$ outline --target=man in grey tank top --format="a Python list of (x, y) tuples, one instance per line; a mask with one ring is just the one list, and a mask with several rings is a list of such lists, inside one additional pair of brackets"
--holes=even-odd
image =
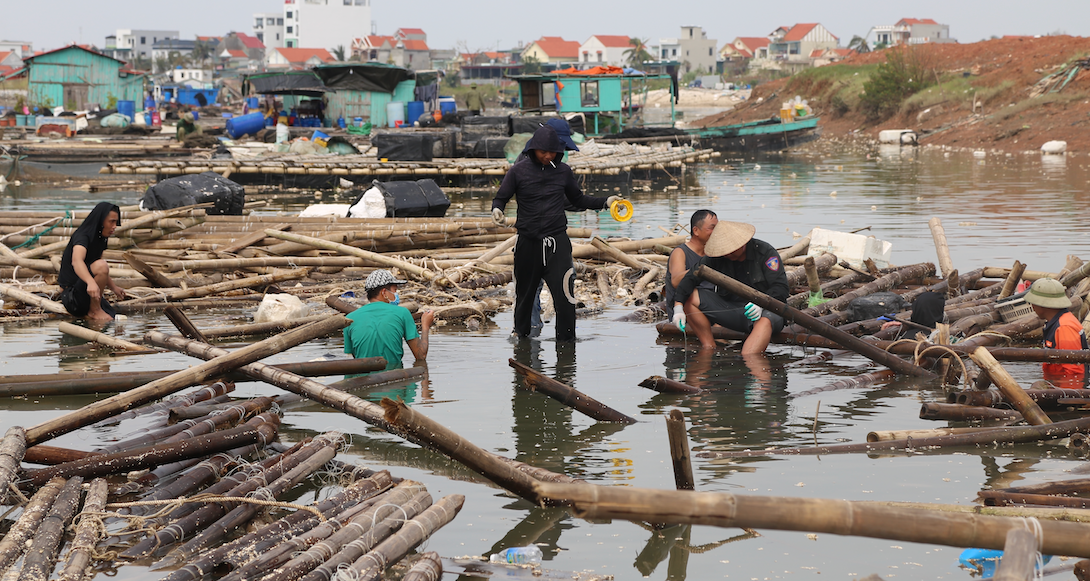
[[(670, 254), (665, 283), (664, 298), (666, 302), (668, 313), (672, 308), (677, 285), (688, 272), (698, 264), (701, 258), (705, 256), (705, 246), (718, 220), (717, 216), (713, 211), (706, 209), (700, 209), (693, 213), (690, 220), (691, 239), (674, 249)], [(698, 287), (713, 289), (715, 285), (703, 280)]]

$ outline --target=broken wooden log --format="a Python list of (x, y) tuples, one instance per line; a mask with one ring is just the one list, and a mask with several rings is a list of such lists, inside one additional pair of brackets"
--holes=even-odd
[(992, 381), (1003, 394), (1005, 399), (1013, 405), (1030, 424), (1037, 425), (1051, 424), (1051, 419), (1025, 392), (1014, 379), (984, 347), (979, 347), (971, 355), (972, 359), (988, 374)]
[(599, 421), (618, 422), (629, 424), (636, 423), (635, 419), (612, 408), (563, 383), (543, 375), (535, 370), (510, 358), (508, 363), (519, 375), (523, 376), (525, 384), (532, 391), (539, 391), (584, 414)]
[(170, 306), (164, 309), (163, 313), (184, 337), (204, 342), (208, 342), (203, 334), (184, 313), (182, 310), (174, 306)]

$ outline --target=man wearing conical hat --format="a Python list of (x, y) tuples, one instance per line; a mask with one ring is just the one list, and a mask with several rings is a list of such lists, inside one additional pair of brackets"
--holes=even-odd
[[(700, 281), (690, 270), (677, 286), (674, 298), (674, 323), (697, 335), (703, 349), (713, 349), (715, 345), (710, 326), (715, 324), (747, 334), (742, 350), (743, 355), (763, 353), (774, 334), (782, 330), (784, 323), (782, 318), (718, 286), (713, 289), (698, 288)], [(719, 220), (705, 246), (705, 256), (700, 263), (780, 301), (786, 301), (790, 293), (782, 260), (774, 246), (754, 238), (754, 225)]]
[[(1042, 277), (1033, 283), (1024, 298), (1025, 302), (1031, 305), (1035, 314), (1045, 322), (1043, 337), (1043, 348), (1055, 349), (1085, 350), (1089, 348), (1087, 338), (1081, 323), (1070, 311), (1072, 304), (1071, 299), (1067, 296), (1065, 286), (1057, 280)], [(1044, 377), (1061, 388), (1079, 389), (1083, 387), (1086, 368), (1085, 364), (1057, 363), (1044, 362), (1043, 367)]]

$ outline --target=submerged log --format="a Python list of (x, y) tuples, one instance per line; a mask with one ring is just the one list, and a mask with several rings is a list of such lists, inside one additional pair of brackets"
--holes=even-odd
[(535, 370), (510, 358), (509, 364), (524, 380), (530, 390), (539, 391), (584, 414), (599, 421), (620, 422), (629, 424), (636, 423), (635, 419), (612, 408), (563, 383), (543, 375)]
[(1090, 499), (1074, 497), (1060, 496), (1045, 494), (1039, 494), (1012, 492), (1001, 490), (985, 490), (978, 492), (978, 497), (983, 501), (985, 506), (1039, 505), (1044, 506), (1052, 506), (1074, 508), (1090, 508)]
[(662, 393), (677, 393), (686, 394), (701, 393), (705, 390), (687, 384), (660, 376), (652, 376), (642, 381), (637, 385)]
[(342, 316), (335, 316), (323, 321), (313, 323), (281, 334), (230, 353), (225, 353), (215, 359), (152, 382), (139, 388), (90, 404), (79, 410), (42, 423), (27, 430), (27, 443), (39, 443), (98, 421), (136, 406), (150, 402), (176, 392), (195, 383), (258, 360), (346, 326), (350, 322)]
[(801, 392), (792, 394), (788, 394), (787, 399), (793, 399), (808, 396), (823, 392), (846, 389), (854, 389), (868, 386), (876, 383), (895, 378), (895, 373), (889, 369), (884, 369), (873, 372), (861, 374), (853, 377), (841, 379), (824, 386)]
[[(570, 502), (577, 517), (591, 519), (616, 519), (763, 529), (790, 530), (876, 538), (959, 547), (1003, 548), (1008, 530), (1025, 528), (1024, 519), (981, 515), (965, 515), (887, 506), (857, 501), (745, 495), (726, 493), (657, 490), (625, 487), (539, 483), (534, 488), (542, 497)], [(1043, 542), (1040, 550), (1046, 554), (1090, 556), (1090, 544), (1086, 543), (1085, 524), (1042, 520)]]
[(760, 306), (778, 314), (786, 320), (793, 320), (804, 327), (831, 339), (848, 348), (876, 362), (902, 373), (933, 379), (934, 374), (926, 370), (820, 321), (744, 284), (725, 276), (702, 264), (693, 269), (697, 277), (706, 279), (715, 284), (726, 288), (737, 296), (743, 297)]

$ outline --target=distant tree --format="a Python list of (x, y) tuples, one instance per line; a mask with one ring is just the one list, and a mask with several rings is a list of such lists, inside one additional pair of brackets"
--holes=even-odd
[(346, 62), (346, 50), (344, 45), (339, 45), (330, 50), (331, 53), (337, 61), (342, 62)]
[(171, 60), (167, 57), (161, 56), (154, 59), (154, 68), (152, 72), (161, 73), (171, 68)]
[(654, 59), (647, 49), (647, 41), (634, 37), (628, 41), (632, 48), (626, 49), (623, 54), (628, 64), (634, 68), (640, 68), (647, 62)]
[(209, 60), (213, 56), (215, 47), (209, 43), (204, 41), (198, 40), (194, 45), (192, 53), (192, 58), (195, 63), (202, 65)]
[(137, 55), (130, 63), (133, 68), (137, 70), (146, 71), (150, 70), (152, 66), (151, 58), (143, 55)]
[(522, 70), (523, 74), (536, 74), (541, 72), (541, 61), (532, 55), (527, 55), (522, 62), (523, 66)]
[(866, 39), (855, 34), (849, 43), (847, 48), (854, 50), (858, 53), (867, 53), (871, 50), (866, 41)]

